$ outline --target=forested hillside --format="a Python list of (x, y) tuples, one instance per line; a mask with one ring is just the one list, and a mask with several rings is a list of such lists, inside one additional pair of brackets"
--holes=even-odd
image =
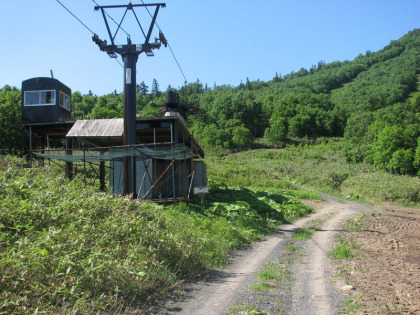
[[(266, 144), (281, 147), (291, 142), (320, 137), (346, 137), (345, 155), (348, 162), (366, 162), (398, 174), (416, 174), (420, 168), (420, 94), (418, 87), (420, 68), (420, 29), (415, 29), (377, 52), (366, 51), (351, 61), (338, 61), (326, 64), (322, 61), (308, 69), (303, 69), (283, 76), (276, 73), (272, 81), (246, 81), (235, 87), (226, 85), (207, 87), (198, 80), (175, 90), (180, 94), (182, 103), (194, 103), (202, 109), (202, 114), (189, 119), (190, 127), (198, 141), (206, 148), (225, 150), (240, 150), (251, 147), (256, 139), (264, 137)], [(6, 152), (15, 152), (25, 148), (23, 135), (10, 127), (10, 123), (18, 122), (20, 113), (20, 92), (7, 86), (0, 93), (0, 128), (2, 140), (0, 149)], [(93, 94), (82, 95), (78, 92), (73, 93), (73, 106), (78, 117), (110, 118), (123, 116), (123, 95), (116, 92), (99, 97)], [(159, 111), (149, 103), (164, 104), (166, 96), (160, 90), (158, 82), (154, 79), (151, 89), (143, 82), (137, 86), (137, 112), (144, 116), (159, 115)], [(5, 141), (11, 137), (17, 141)]]

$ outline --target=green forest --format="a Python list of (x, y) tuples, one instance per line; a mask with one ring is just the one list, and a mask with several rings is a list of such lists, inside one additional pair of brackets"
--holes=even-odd
[[(246, 80), (237, 86), (224, 85), (209, 87), (201, 83), (199, 79), (178, 89), (168, 88), (179, 93), (181, 102), (194, 104), (202, 110), (201, 114), (189, 119), (189, 127), (198, 141), (206, 149), (218, 153), (242, 151), (262, 144), (279, 148), (295, 143), (323, 137), (345, 137), (344, 155), (349, 163), (365, 162), (393, 173), (415, 175), (420, 171), (420, 93), (418, 87), (420, 68), (419, 56), (420, 50), (420, 29), (415, 29), (376, 52), (367, 51), (356, 56), (354, 60), (337, 61), (329, 63), (322, 61), (308, 69), (302, 68), (298, 71), (283, 75), (276, 73), (272, 80), (267, 82)], [(17, 87), (4, 86), (0, 93), (0, 150), (4, 153), (24, 153), (27, 148), (27, 136), (12, 125), (20, 122), (21, 95)], [(116, 92), (101, 96), (94, 95), (90, 90), (86, 96), (77, 91), (72, 94), (73, 113), (76, 118), (86, 117), (105, 118), (123, 117), (123, 94)], [(161, 115), (159, 110), (151, 106), (151, 102), (158, 104), (165, 104), (165, 95), (155, 78), (150, 87), (143, 82), (137, 85), (137, 112), (144, 117)]]

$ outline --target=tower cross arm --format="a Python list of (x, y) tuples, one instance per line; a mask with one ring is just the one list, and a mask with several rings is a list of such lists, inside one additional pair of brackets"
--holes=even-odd
[(166, 3), (155, 3), (151, 4), (136, 4), (120, 5), (116, 5), (100, 6), (96, 6), (95, 5), (94, 10), (97, 11), (100, 9), (115, 8), (124, 8), (141, 7), (156, 6), (165, 8), (166, 7)]

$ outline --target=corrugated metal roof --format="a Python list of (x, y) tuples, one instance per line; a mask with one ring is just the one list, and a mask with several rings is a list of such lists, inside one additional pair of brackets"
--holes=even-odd
[(77, 120), (67, 134), (66, 137), (82, 137), (87, 138), (118, 137), (122, 137), (124, 129), (123, 124), (123, 118), (119, 119), (99, 119), (81, 120)]

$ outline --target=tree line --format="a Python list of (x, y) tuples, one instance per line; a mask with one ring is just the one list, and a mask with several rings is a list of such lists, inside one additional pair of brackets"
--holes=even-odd
[[(266, 142), (280, 147), (303, 138), (332, 137), (345, 137), (344, 153), (349, 163), (366, 162), (395, 173), (404, 174), (416, 174), (420, 168), (420, 98), (418, 89), (419, 65), (420, 29), (415, 29), (376, 52), (367, 51), (351, 61), (338, 61), (327, 63), (320, 61), (309, 69), (302, 68), (298, 71), (283, 75), (276, 73), (272, 80), (266, 82), (258, 80), (251, 82), (248, 78), (237, 86), (224, 85), (209, 87), (198, 80), (175, 89), (170, 86), (166, 88), (179, 92), (181, 102), (194, 104), (202, 109), (200, 114), (189, 119), (188, 124), (196, 139), (206, 148), (229, 150), (241, 150), (251, 147), (256, 139), (264, 138)], [(76, 116), (106, 118), (123, 117), (123, 94), (115, 92), (101, 96), (73, 92), (72, 101)], [(0, 92), (1, 129), (15, 137), (21, 136), (8, 127), (8, 122), (18, 122), (20, 114), (20, 90), (6, 86)], [(151, 106), (151, 102), (158, 104), (165, 104), (165, 94), (161, 91), (155, 78), (150, 89), (143, 81), (137, 85), (136, 111), (144, 117), (160, 115), (159, 110)], [(2, 141), (1, 149), (9, 153), (25, 147), (18, 145), (20, 138), (15, 147), (9, 147)]]

